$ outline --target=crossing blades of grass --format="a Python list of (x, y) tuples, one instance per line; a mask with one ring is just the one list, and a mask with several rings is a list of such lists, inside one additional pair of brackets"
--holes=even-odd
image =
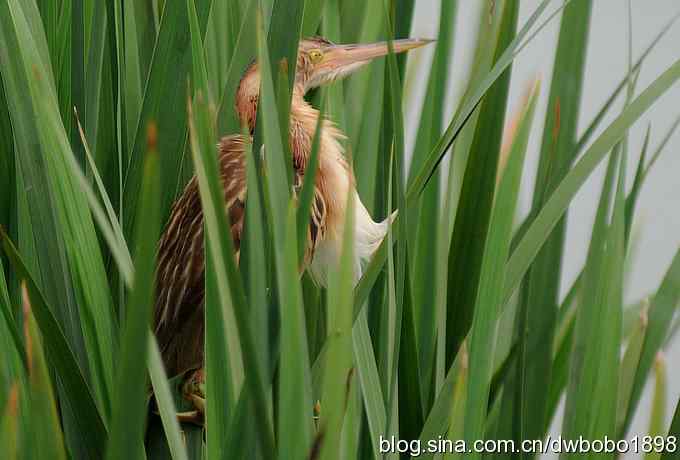
[[(610, 157), (591, 237), (580, 300), (580, 307), (577, 312), (564, 418), (562, 429), (566, 439), (576, 439), (580, 436), (590, 439), (615, 436), (616, 391), (618, 384), (621, 318), (623, 237), (623, 180), (625, 168), (619, 173), (619, 166), (625, 164), (625, 157), (621, 156), (622, 145), (618, 144)], [(612, 200), (615, 204), (611, 224), (608, 229), (608, 215)], [(612, 191), (617, 175), (619, 179), (615, 199)]]
[[(87, 198), (94, 219), (98, 225), (107, 243), (123, 279), (128, 286), (132, 286), (133, 266), (131, 257), (118, 220), (92, 155), (82, 127), (77, 120), (77, 126), (84, 149), (84, 154), (90, 168), (90, 173), (94, 179), (99, 197), (96, 196), (84, 174), (80, 169), (74, 158), (69, 157), (68, 165), (71, 169), (71, 173), (78, 179), (81, 189)], [(105, 205), (103, 210), (100, 201)], [(78, 116), (76, 111), (75, 116)]]
[[(511, 423), (516, 427), (512, 430), (520, 436), (515, 441), (540, 438), (547, 422), (545, 406), (547, 401), (552, 363), (552, 349), (544, 345), (553, 341), (559, 303), (559, 288), (564, 241), (566, 229), (566, 218), (558, 223), (528, 271), (522, 290), (518, 318), (516, 322), (516, 336), (520, 338), (516, 364), (517, 374), (513, 392), (507, 385), (503, 395), (509, 405), (512, 400), (521, 402), (515, 408)], [(584, 79), (584, 69), (590, 22), (591, 0), (569, 3), (563, 12), (543, 135), (538, 169), (533, 196), (533, 210), (537, 213), (545, 199), (564, 176), (574, 159), (574, 147), (576, 143), (576, 131), (581, 104), (581, 91)], [(532, 458), (530, 454), (521, 458)]]
[(655, 151), (652, 155), (648, 164), (644, 169), (644, 173), (642, 175), (643, 179), (647, 176), (649, 171), (654, 165), (670, 139), (680, 125), (680, 116), (675, 119), (675, 120), (664, 136), (662, 140)]
[(665, 71), (634, 100), (625, 109), (604, 131), (593, 143), (555, 189), (522, 238), (515, 248), (507, 264), (507, 274), (504, 291), (504, 299), (509, 298), (550, 233), (565, 211), (575, 194), (595, 168), (627, 130), (638, 118), (680, 78), (680, 59)]
[[(421, 193), (436, 168), (480, 102), (482, 98), (519, 53), (549, 22), (555, 15), (551, 16), (539, 26), (533, 34), (527, 38), (532, 27), (541, 16), (551, 0), (543, 0), (512, 41), (506, 48), (491, 70), (472, 88), (443, 135), (427, 157), (423, 165), (409, 184), (406, 197), (409, 203), (413, 202)], [(359, 311), (379, 274), (386, 259), (387, 254), (385, 241), (382, 243), (368, 266), (356, 288), (355, 305), (355, 314)]]

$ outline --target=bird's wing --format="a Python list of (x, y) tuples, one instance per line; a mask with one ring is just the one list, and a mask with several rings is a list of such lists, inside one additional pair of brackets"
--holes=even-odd
[[(194, 176), (188, 184), (180, 197), (173, 206), (168, 224), (161, 238), (158, 249), (158, 262), (156, 282), (156, 298), (154, 318), (154, 328), (169, 371), (177, 373), (202, 360), (203, 330), (202, 326), (204, 287), (204, 248), (203, 217), (197, 180)], [(246, 189), (245, 145), (251, 140), (239, 135), (223, 137), (219, 145), (221, 174), (226, 209), (230, 220), (233, 243), (238, 261), (243, 223)]]

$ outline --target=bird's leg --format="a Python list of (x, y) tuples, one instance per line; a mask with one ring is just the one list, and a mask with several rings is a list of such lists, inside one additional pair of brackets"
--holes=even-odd
[(177, 417), (180, 422), (188, 422), (202, 425), (204, 421), (205, 409), (205, 372), (202, 367), (190, 373), (188, 377), (185, 381), (182, 387), (182, 394), (184, 398), (192, 403), (195, 409), (190, 411), (177, 413)]

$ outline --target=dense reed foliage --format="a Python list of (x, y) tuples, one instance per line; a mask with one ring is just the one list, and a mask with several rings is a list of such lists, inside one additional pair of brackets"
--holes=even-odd
[[(476, 46), (469, 48), (472, 65), (452, 119), (446, 119), (445, 93), (453, 83), (448, 72), (456, 31), (457, 0), (442, 0), (438, 35), (412, 153), (405, 151), (402, 110), (406, 57), (391, 54), (348, 79), (315, 92), (309, 99), (343, 129), (361, 198), (376, 220), (400, 210), (387, 236), (356, 286), (352, 271), (353, 233), (344, 234), (342, 258), (323, 289), (298, 271), (311, 200), (295, 200), (286, 181), (290, 160), (286, 129), (292, 76), (280, 62), (294, 62), (299, 38), (319, 34), (340, 44), (409, 37), (415, 0), (0, 0), (0, 449), (2, 458), (223, 458), (336, 459), (409, 457), (409, 453), (383, 453), (381, 439), (423, 440), (543, 439), (553, 425), (567, 438), (626, 439), (647, 379), (656, 378), (650, 435), (680, 434), (680, 414), (667, 426), (663, 408), (666, 384), (663, 361), (657, 358), (678, 328), (673, 321), (680, 296), (680, 251), (669, 246), (675, 257), (649, 300), (625, 307), (622, 292), (637, 196), (664, 141), (648, 135), (639, 164), (629, 164), (627, 132), (680, 77), (680, 60), (668, 62), (648, 88), (635, 88), (640, 67), (672, 21), (629, 68), (585, 133), (577, 132), (592, 0), (543, 0), (526, 23), (518, 23), (519, 0), (484, 0), (478, 20)], [(206, 429), (178, 423), (174, 413), (189, 408), (179, 395), (177, 378), (168, 380), (149, 322), (153, 301), (155, 247), (173, 202), (193, 174), (197, 175), (206, 217)], [(246, 221), (239, 264), (235, 262), (217, 167), (215, 143), (220, 135), (241, 132), (232, 99), (245, 66), (257, 57), (263, 73), (257, 129), (249, 158)], [(559, 296), (565, 241), (565, 212), (584, 182), (604, 162), (607, 168), (585, 266), (564, 299)], [(519, 111), (507, 110), (513, 59), (551, 21), (560, 21), (553, 76), (531, 86)], [(529, 134), (541, 126), (533, 117), (539, 91), (550, 91), (529, 217), (518, 220), (518, 198)], [(608, 127), (601, 120), (621, 99), (626, 103)], [(435, 457), (481, 459), (482, 453), (466, 452)], [(253, 154), (266, 145), (267, 164)], [(157, 400), (148, 418), (150, 387)], [(634, 182), (626, 183), (626, 169), (636, 169)], [(535, 453), (504, 455), (527, 459)]]

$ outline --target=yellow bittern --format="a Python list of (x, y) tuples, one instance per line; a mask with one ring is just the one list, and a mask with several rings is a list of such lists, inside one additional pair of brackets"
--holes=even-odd
[[(169, 376), (195, 371), (188, 381), (186, 398), (193, 400), (200, 412), (202, 395), (198, 387), (203, 378), (204, 346), (204, 251), (203, 218), (197, 181), (193, 177), (173, 207), (170, 218), (159, 244), (154, 328)], [(324, 283), (327, 269), (338, 261), (348, 192), (353, 191), (356, 205), (355, 257), (357, 270), (379, 245), (386, 232), (387, 222), (374, 222), (356, 193), (353, 174), (345, 158), (341, 142), (344, 136), (332, 122), (324, 119), (320, 136), (319, 159), (311, 215), (305, 264), (320, 283)], [(312, 143), (320, 113), (303, 98), (308, 90), (344, 77), (373, 60), (388, 53), (388, 43), (337, 45), (322, 38), (311, 38), (300, 41), (290, 111), (289, 140), (295, 177), (294, 188), (299, 191), (312, 149)], [(244, 148), (251, 140), (250, 136), (233, 135), (222, 138), (219, 144), (219, 158), (225, 205), (231, 225), (231, 235), (238, 262), (246, 199), (246, 172)], [(255, 128), (260, 86), (259, 66), (255, 61), (246, 69), (236, 93), (235, 108), (242, 124), (252, 134)], [(392, 41), (395, 54), (425, 45), (430, 40), (405, 39)]]

